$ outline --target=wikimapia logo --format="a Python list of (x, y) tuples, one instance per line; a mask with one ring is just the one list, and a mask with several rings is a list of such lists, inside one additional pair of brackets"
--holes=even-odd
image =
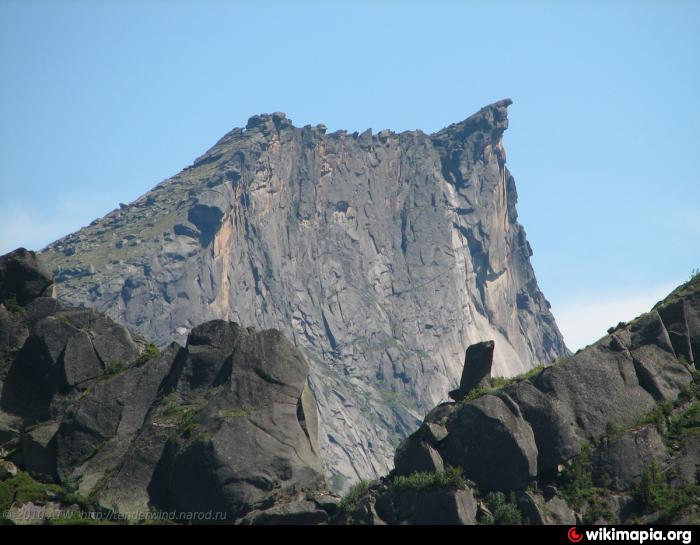
[(585, 537), (586, 541), (614, 541), (633, 542), (641, 544), (651, 541), (678, 541), (686, 545), (692, 543), (692, 530), (654, 530), (653, 528), (643, 529), (622, 530), (613, 528), (602, 527), (595, 530), (587, 530), (582, 533), (577, 530), (576, 527), (570, 527), (567, 533), (567, 537), (571, 543), (580, 543)]
[(583, 538), (582, 534), (578, 533), (575, 527), (571, 527), (568, 532), (567, 535), (568, 538), (571, 542), (576, 543), (580, 542)]

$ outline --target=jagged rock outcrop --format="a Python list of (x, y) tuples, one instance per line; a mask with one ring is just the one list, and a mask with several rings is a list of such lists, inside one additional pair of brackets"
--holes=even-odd
[[(160, 353), (154, 346), (92, 309), (67, 308), (54, 299), (43, 297), (46, 286), (34, 290), (39, 269), (33, 252), (16, 252), (0, 258), (0, 271), (22, 257), (23, 273), (0, 279), (0, 290), (6, 298), (0, 305), (0, 349), (4, 359), (0, 372), (0, 458), (7, 457), (35, 478), (91, 500), (100, 509), (130, 517), (153, 509), (185, 516), (194, 513), (215, 513), (215, 522), (246, 523), (327, 523), (339, 500), (328, 493), (319, 454), (317, 404), (307, 384), (309, 367), (302, 353), (277, 330), (258, 331), (219, 319), (196, 326), (190, 333), (185, 348), (173, 343)], [(20, 336), (7, 335), (7, 331), (24, 331)]]
[(317, 446), (311, 439), (318, 434), (311, 426), (317, 408), (312, 398), (303, 396), (309, 366), (298, 350), (276, 330), (257, 332), (226, 321), (212, 321), (197, 327), (190, 333), (187, 346), (178, 352), (170, 372), (137, 437), (123, 463), (100, 495), (104, 502), (119, 511), (145, 509), (150, 503), (166, 511), (199, 512), (210, 509), (228, 514), (229, 521), (240, 518), (254, 509), (264, 511), (276, 499), (290, 494), (322, 490), (325, 484)]
[(464, 347), (484, 339), (496, 340), (494, 376), (513, 375), (566, 354), (566, 349), (528, 260), (532, 252), (517, 218), (515, 182), (508, 169), (502, 141), (510, 99), (487, 106), (469, 118), (430, 135), (420, 131), (349, 134), (342, 130), (328, 135), (323, 125), (297, 128), (281, 113), (251, 117), (246, 127), (232, 130), (192, 165), (129, 205), (124, 205), (89, 226), (50, 245), (41, 256), (55, 272), (62, 302), (93, 307), (165, 347), (172, 339), (183, 345), (193, 326), (215, 318), (253, 325), (260, 329), (277, 328), (303, 350), (311, 364), (310, 386), (320, 404), (320, 442), (325, 466), (338, 488), (348, 478), (379, 476), (389, 470), (393, 445), (415, 428), (421, 416), (458, 383)]
[[(658, 311), (654, 310), (557, 365), (547, 368), (534, 376), (472, 400), (442, 406), (443, 415), (439, 422), (446, 432), (444, 438), (430, 445), (424, 441), (425, 428), (436, 423), (427, 418), (422, 428), (398, 449), (396, 463), (397, 468), (406, 466), (402, 457), (424, 445), (430, 446), (435, 466), (442, 464), (463, 468), (466, 476), (484, 489), (507, 490), (524, 488), (536, 475), (550, 471), (580, 453), (582, 445), (604, 434), (608, 423), (626, 427), (635, 422), (661, 402), (674, 399), (692, 381), (691, 364), (676, 355)], [(700, 330), (689, 329), (684, 341), (686, 345), (699, 334)]]
[(495, 345), (494, 341), (485, 341), (470, 346), (465, 353), (464, 367), (460, 381), (459, 388), (449, 392), (449, 397), (456, 401), (461, 401), (471, 391), (478, 388), (490, 387), (493, 362), (493, 356)]
[(51, 275), (37, 260), (35, 255), (22, 247), (10, 253), (5, 255), (0, 263), (0, 303), (5, 303), (11, 300), (16, 304), (23, 305), (36, 298), (45, 295), (50, 296), (53, 283)]
[[(376, 524), (401, 522), (392, 511), (381, 511), (387, 496), (398, 483), (410, 482), (416, 488), (459, 472), (481, 503), (476, 515), (479, 522), (498, 520), (484, 503), (496, 504), (503, 522), (523, 521), (535, 524), (609, 523), (622, 521), (659, 522), (700, 521), (700, 452), (697, 448), (700, 425), (700, 381), (694, 349), (700, 338), (700, 322), (694, 320), (700, 310), (700, 275), (696, 276), (647, 313), (627, 324), (620, 324), (597, 342), (558, 363), (504, 385), (484, 382), (493, 348), (486, 342), (467, 349), (463, 384), (455, 397), (461, 401), (442, 403), (429, 412), (418, 430), (397, 447), (394, 470), (381, 482), (372, 486), (345, 514), (345, 521)], [(478, 369), (469, 369), (476, 353), (482, 355)], [(493, 498), (502, 493), (512, 494), (511, 503)], [(415, 497), (404, 510), (416, 509)]]

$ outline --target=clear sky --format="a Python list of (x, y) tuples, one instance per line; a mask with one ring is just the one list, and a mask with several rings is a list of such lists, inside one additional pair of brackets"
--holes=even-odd
[(695, 160), (700, 150), (700, 3), (691, 1), (579, 2), (454, 2), (342, 1), (330, 2), (118, 1), (0, 0), (0, 254), (21, 245), (36, 250), (141, 194), (190, 163), (233, 126), (242, 126), (254, 113), (283, 111), (298, 125), (324, 123), (330, 130), (437, 129), (466, 117), (490, 102), (510, 96), (510, 127), (505, 136), (509, 167), (517, 181), (520, 214), (534, 251), (533, 262), (538, 280), (572, 349), (598, 338), (610, 324), (635, 317), (700, 266), (700, 187)]

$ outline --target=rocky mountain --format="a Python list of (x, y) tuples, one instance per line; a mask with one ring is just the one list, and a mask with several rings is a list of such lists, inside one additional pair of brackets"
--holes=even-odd
[(93, 522), (100, 519), (81, 520), (79, 512), (103, 514), (104, 520), (138, 522), (154, 511), (175, 514), (158, 522), (202, 523), (207, 522), (252, 524), (290, 522), (321, 523), (329, 520), (339, 501), (328, 493), (319, 454), (317, 405), (307, 383), (309, 368), (304, 356), (276, 330), (259, 331), (221, 320), (210, 321), (193, 328), (184, 347), (172, 342), (163, 352), (93, 309), (69, 308), (49, 296), (53, 281), (31, 252), (19, 250), (0, 258), (0, 521), (37, 522), (63, 514), (64, 521)]
[(621, 323), (599, 341), (556, 364), (508, 381), (491, 377), (493, 342), (479, 343), (468, 350), (460, 388), (450, 393), (454, 400), (440, 404), (428, 413), (419, 429), (401, 444), (395, 454), (395, 469), (379, 482), (358, 484), (343, 502), (343, 522), (382, 524), (437, 522), (456, 524), (491, 523), (574, 524), (649, 524), (668, 523), (697, 524), (700, 520), (700, 373), (697, 360), (700, 349), (700, 274), (676, 290), (652, 310), (627, 324)]
[(465, 347), (488, 338), (495, 341), (494, 375), (513, 376), (568, 353), (528, 260), (532, 252), (517, 218), (515, 182), (508, 169), (502, 140), (510, 99), (489, 105), (463, 121), (430, 135), (420, 131), (349, 134), (342, 130), (328, 135), (323, 125), (296, 127), (281, 113), (251, 117), (245, 128), (235, 128), (189, 167), (130, 204), (125, 204), (87, 227), (50, 245), (41, 256), (55, 275), (59, 299), (66, 304), (94, 308), (165, 348), (172, 340), (184, 345), (195, 327), (212, 319), (229, 320), (263, 329), (277, 328), (304, 352), (311, 365), (309, 384), (320, 406), (320, 445), (323, 462), (336, 490), (346, 488), (349, 480), (383, 475), (390, 469), (393, 449), (459, 381)]

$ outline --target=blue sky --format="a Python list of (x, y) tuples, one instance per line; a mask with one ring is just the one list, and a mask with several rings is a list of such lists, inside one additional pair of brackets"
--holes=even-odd
[(519, 212), (534, 251), (533, 262), (539, 282), (572, 349), (595, 339), (611, 324), (634, 317), (700, 266), (700, 186), (694, 160), (699, 151), (700, 3), (690, 1), (582, 2), (375, 2), (71, 1), (0, 1), (0, 254), (22, 245), (36, 250), (141, 194), (190, 163), (226, 132), (259, 112), (284, 111), (298, 125), (324, 123), (330, 129), (440, 129), (505, 96), (514, 99), (505, 144), (519, 194)]

